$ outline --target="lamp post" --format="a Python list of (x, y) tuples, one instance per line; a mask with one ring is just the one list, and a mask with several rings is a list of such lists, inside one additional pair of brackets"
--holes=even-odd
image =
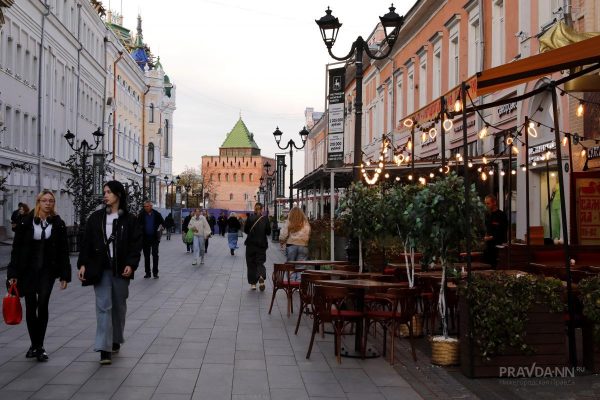
[(192, 187), (191, 184), (188, 184), (184, 186), (184, 187), (186, 191), (186, 205), (189, 209), (189, 193)]
[[(136, 159), (132, 164), (134, 168), (134, 172), (142, 175), (142, 200), (145, 201), (147, 200), (146, 191), (146, 174), (150, 174), (153, 172), (155, 165), (154, 161), (152, 161), (148, 164), (148, 168), (144, 167), (141, 167)], [(140, 167), (139, 169), (137, 168)]]
[(87, 194), (86, 171), (87, 167), (87, 158), (89, 157), (89, 153), (97, 149), (104, 135), (99, 128), (92, 133), (94, 141), (94, 144), (90, 145), (86, 139), (82, 140), (80, 144), (76, 146), (75, 139), (75, 135), (68, 129), (64, 137), (72, 150), (80, 156), (81, 164), (80, 169), (81, 167), (82, 184), (81, 189), (81, 205), (79, 209), (80, 227), (82, 228), (85, 224), (85, 212), (83, 211), (87, 204), (86, 196)]
[[(273, 200), (273, 184), (277, 171), (270, 172), (271, 164), (267, 161), (264, 165), (265, 173), (267, 184), (267, 203), (266, 207), (267, 215), (269, 215), (269, 208), (268, 203)], [(277, 218), (277, 214), (276, 201), (273, 204), (273, 213), (275, 217), (274, 220)], [(275, 223), (274, 226), (275, 228)]]
[(281, 138), (283, 134), (277, 127), (273, 134), (276, 142), (279, 148), (286, 151), (289, 147), (290, 165), (290, 173), (289, 196), (289, 205), (290, 211), (293, 206), (293, 149), (301, 150), (305, 147), (306, 141), (309, 133), (305, 126), (299, 133), (302, 141), (302, 146), (297, 146), (291, 138), (283, 148), (280, 144)]
[(389, 12), (382, 17), (379, 17), (383, 27), (388, 48), (385, 54), (377, 55), (372, 53), (366, 41), (360, 36), (356, 39), (347, 55), (343, 57), (338, 57), (333, 54), (332, 48), (336, 40), (339, 29), (342, 25), (337, 18), (332, 15), (332, 11), (328, 8), (325, 16), (318, 20), (315, 20), (321, 32), (322, 38), (328, 50), (329, 55), (336, 60), (341, 61), (347, 61), (354, 57), (354, 62), (356, 67), (355, 78), (356, 83), (355, 116), (354, 159), (353, 179), (356, 183), (360, 180), (359, 165), (361, 164), (362, 146), (361, 140), (362, 130), (362, 92), (363, 70), (363, 54), (366, 53), (369, 58), (377, 60), (385, 59), (389, 56), (398, 37), (399, 31), (404, 21), (404, 17), (398, 15), (395, 11), (393, 4), (389, 8)]
[[(166, 187), (167, 187), (167, 196), (169, 193), (169, 187), (173, 187), (179, 183), (180, 179), (179, 175), (175, 177), (175, 180), (171, 179), (169, 183), (169, 178), (166, 174), (164, 178), (164, 179)], [(173, 189), (171, 189), (171, 200), (170, 202), (171, 214), (173, 213), (173, 209), (174, 197)], [(165, 204), (166, 206), (166, 201)]]

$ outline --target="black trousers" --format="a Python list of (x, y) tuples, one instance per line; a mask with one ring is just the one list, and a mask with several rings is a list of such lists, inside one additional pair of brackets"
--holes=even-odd
[(144, 236), (143, 241), (143, 250), (145, 266), (145, 274), (149, 276), (151, 272), (150, 267), (150, 252), (152, 255), (152, 274), (157, 277), (158, 273), (159, 256), (158, 252), (159, 244), (160, 243), (156, 238)]
[(266, 249), (250, 245), (246, 247), (247, 280), (249, 284), (257, 284), (259, 277), (266, 278), (266, 269), (264, 265), (266, 258)]
[(205, 253), (206, 253), (208, 248), (209, 242), (209, 238), (206, 238), (204, 242), (205, 248)]
[(54, 278), (50, 278), (49, 272), (43, 269), (37, 272), (37, 276), (32, 277), (33, 280), (25, 295), (26, 313), (26, 321), (32, 348), (39, 348), (44, 346), (44, 340), (49, 318), (49, 313), (48, 309), (50, 296), (55, 280)]
[(498, 260), (498, 250), (494, 241), (487, 241), (484, 248), (483, 255), (483, 259), (484, 263), (490, 264), (493, 270), (497, 268)]

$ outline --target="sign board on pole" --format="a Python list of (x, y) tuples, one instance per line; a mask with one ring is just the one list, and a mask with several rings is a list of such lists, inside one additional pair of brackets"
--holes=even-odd
[(276, 198), (285, 197), (285, 192), (284, 194), (285, 186), (285, 171), (286, 167), (285, 162), (285, 154), (276, 154), (276, 171), (277, 175), (276, 186)]
[(338, 167), (343, 165), (344, 147), (344, 123), (345, 105), (344, 88), (345, 68), (337, 68), (329, 70), (328, 120), (327, 165), (329, 168)]
[(96, 196), (103, 196), (104, 171), (104, 154), (93, 154), (92, 172), (93, 180), (93, 194)]
[(149, 176), (149, 195), (148, 197), (150, 201), (155, 202), (155, 201), (156, 195), (155, 197), (156, 191), (156, 176)]

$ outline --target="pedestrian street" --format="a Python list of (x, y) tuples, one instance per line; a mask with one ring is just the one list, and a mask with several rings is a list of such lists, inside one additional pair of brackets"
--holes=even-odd
[[(244, 245), (241, 241), (235, 256), (230, 256), (226, 237), (216, 236), (211, 238), (204, 265), (192, 266), (192, 255), (187, 253), (179, 235), (173, 235), (172, 240), (160, 242), (160, 279), (143, 279), (143, 258), (130, 287), (125, 335), (126, 341), (110, 366), (100, 366), (98, 353), (92, 351), (96, 326), (93, 289), (81, 286), (76, 277), (74, 256), (72, 260), (73, 280), (65, 291), (60, 291), (56, 282), (50, 301), (50, 318), (45, 344), (50, 361), (43, 363), (25, 357), (29, 342), (25, 321), (16, 326), (0, 325), (0, 399), (239, 399), (349, 399), (384, 400), (421, 398), (383, 357), (369, 360), (344, 359), (338, 365), (334, 356), (332, 335), (317, 336), (310, 360), (305, 359), (312, 321), (304, 317), (298, 336), (293, 334), (298, 308), (289, 319), (286, 315), (286, 300), (283, 291), (279, 292), (272, 314), (267, 315), (272, 292), (270, 274), (274, 263), (285, 261), (278, 245), (271, 244), (267, 254), (267, 287), (265, 292), (251, 291), (245, 275)], [(0, 272), (0, 279), (5, 280), (6, 270)]]

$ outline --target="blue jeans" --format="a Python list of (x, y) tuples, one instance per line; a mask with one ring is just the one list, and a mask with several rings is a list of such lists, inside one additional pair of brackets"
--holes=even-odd
[(193, 240), (193, 247), (194, 257), (198, 258), (203, 257), (204, 257), (205, 249), (205, 237), (203, 236), (194, 235)]
[[(286, 261), (303, 261), (308, 259), (308, 247), (306, 246), (290, 245), (292, 246), (286, 246)], [(295, 272), (290, 275), (292, 280), (296, 281), (300, 279), (300, 273)]]
[(100, 282), (94, 286), (96, 301), (96, 306), (97, 326), (94, 351), (112, 351), (112, 344), (117, 343), (121, 344), (125, 342), (124, 337), (125, 316), (126, 318), (129, 280), (114, 276), (111, 270), (104, 270)]
[(228, 235), (228, 242), (229, 248), (233, 250), (237, 248), (238, 246), (238, 233), (237, 231), (235, 232), (229, 232)]

